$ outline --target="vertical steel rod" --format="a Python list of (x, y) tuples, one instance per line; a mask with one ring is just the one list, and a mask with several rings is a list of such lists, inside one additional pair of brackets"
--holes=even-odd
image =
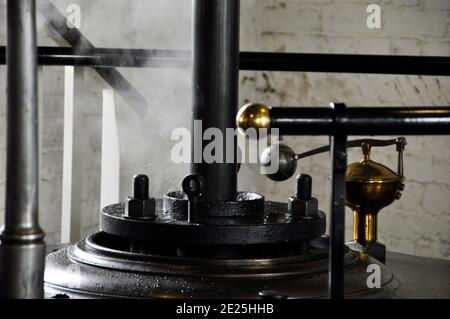
[(342, 299), (344, 295), (344, 264), (345, 232), (345, 198), (346, 184), (345, 177), (347, 162), (347, 158), (346, 147), (347, 137), (342, 129), (342, 123), (345, 116), (345, 104), (332, 104), (335, 114), (335, 121), (336, 125), (334, 134), (331, 138), (332, 173), (331, 188), (331, 216), (330, 238), (329, 261), (329, 297), (332, 299)]
[(208, 201), (226, 201), (235, 200), (237, 184), (236, 163), (226, 163), (227, 153), (231, 148), (233, 153), (227, 155), (234, 157), (236, 147), (230, 148), (225, 146), (234, 143), (234, 138), (223, 143), (223, 163), (214, 162), (210, 163), (205, 163), (202, 155), (205, 143), (202, 143), (202, 133), (209, 128), (218, 128), (225, 138), (226, 129), (235, 127), (235, 116), (238, 104), (239, 45), (239, 0), (193, 0), (193, 120), (201, 120), (202, 128), (193, 131), (192, 166), (191, 171), (202, 175), (206, 183), (203, 198)]
[(5, 226), (0, 236), (0, 298), (43, 298), (43, 282), (45, 247), (43, 240), (44, 234), (38, 223), (38, 138), (37, 77), (36, 19), (35, 0), (7, 0), (7, 79), (8, 83), (7, 100), (7, 153), (6, 176)]

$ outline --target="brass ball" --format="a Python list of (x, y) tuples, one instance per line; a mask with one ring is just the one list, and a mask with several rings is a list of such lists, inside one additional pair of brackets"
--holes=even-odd
[(271, 120), (270, 115), (270, 107), (263, 104), (257, 103), (248, 103), (241, 108), (238, 113), (236, 117), (236, 126), (244, 131), (249, 128), (253, 128), (257, 129), (262, 128), (269, 128)]

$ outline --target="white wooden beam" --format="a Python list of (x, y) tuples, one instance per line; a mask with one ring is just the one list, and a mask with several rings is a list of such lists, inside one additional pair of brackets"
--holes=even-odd
[[(41, 218), (42, 220), (42, 211), (41, 209), (43, 201), (42, 193), (42, 181), (41, 174), (42, 170), (43, 146), (43, 116), (44, 110), (43, 112), (44, 100), (44, 91), (42, 87), (38, 84), (38, 208), (40, 220), (39, 223), (42, 228)], [(41, 81), (44, 77), (43, 65), (38, 65), (37, 69), (38, 75), (38, 83), (42, 83)], [(44, 224), (44, 231), (46, 231)]]
[(81, 216), (81, 177), (80, 138), (81, 140), (80, 114), (79, 110), (74, 109), (74, 102), (75, 68), (72, 66), (65, 66), (64, 97), (64, 139), (63, 162), (62, 204), (61, 235), (61, 243), (77, 242), (80, 238)]
[(120, 157), (119, 138), (114, 91), (111, 89), (103, 89), (103, 104), (102, 127), (101, 174), (101, 190), (100, 209), (105, 206), (110, 204), (119, 202), (120, 184)]

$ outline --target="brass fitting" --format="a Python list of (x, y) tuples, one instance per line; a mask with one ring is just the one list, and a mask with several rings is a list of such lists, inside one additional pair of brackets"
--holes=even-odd
[(271, 122), (270, 111), (270, 107), (266, 105), (259, 103), (248, 103), (241, 108), (238, 113), (236, 117), (236, 127), (244, 131), (249, 128), (253, 128), (257, 129), (262, 128), (269, 128)]
[(359, 162), (348, 165), (346, 173), (346, 205), (350, 207), (353, 211), (354, 224), (353, 231), (353, 237), (354, 241), (361, 245), (366, 247), (376, 243), (378, 226), (377, 217), (379, 211), (399, 198), (404, 187), (403, 181), (403, 177), (397, 174), (387, 167), (370, 159), (370, 145), (365, 143), (362, 145), (363, 153), (363, 157)]

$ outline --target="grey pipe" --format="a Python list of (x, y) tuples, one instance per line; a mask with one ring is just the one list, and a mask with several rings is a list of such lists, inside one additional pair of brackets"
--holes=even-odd
[(35, 0), (7, 0), (7, 85), (7, 153), (6, 176), (5, 226), (0, 236), (0, 298), (43, 298), (43, 280), (45, 249), (44, 234), (38, 223), (38, 139), (37, 76), (36, 15)]

